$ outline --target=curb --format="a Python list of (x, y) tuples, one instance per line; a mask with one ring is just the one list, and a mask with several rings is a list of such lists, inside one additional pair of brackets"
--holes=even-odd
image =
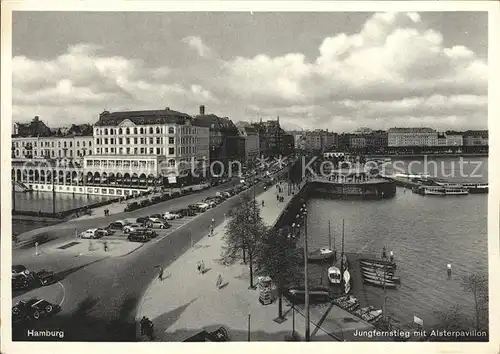
[(127, 256), (143, 247), (145, 244), (146, 243), (141, 243), (141, 245), (125, 254), (118, 256), (112, 258), (119, 258)]

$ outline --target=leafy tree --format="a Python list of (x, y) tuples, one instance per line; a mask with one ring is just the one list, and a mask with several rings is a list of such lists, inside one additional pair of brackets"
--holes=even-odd
[(227, 224), (224, 238), (225, 244), (223, 258), (226, 264), (234, 264), (239, 258), (242, 250), (248, 258), (248, 262), (250, 273), (250, 287), (254, 288), (253, 279), (253, 264), (256, 256), (260, 249), (260, 244), (263, 236), (267, 231), (267, 227), (264, 223), (260, 215), (260, 209), (255, 200), (248, 195), (244, 194), (241, 198), (241, 204), (232, 210), (230, 215), (231, 219)]
[(259, 273), (270, 277), (277, 288), (279, 298), (278, 315), (281, 319), (283, 317), (282, 302), (283, 295), (291, 285), (299, 284), (303, 277), (303, 255), (302, 250), (297, 248), (293, 239), (288, 238), (288, 233), (274, 229), (270, 229), (266, 234), (262, 241), (261, 251), (258, 255), (257, 264), (259, 268)]
[(488, 279), (486, 274), (481, 273), (479, 274), (473, 274), (466, 276), (462, 277), (462, 287), (473, 295), (475, 308), (475, 325), (477, 330), (488, 330)]

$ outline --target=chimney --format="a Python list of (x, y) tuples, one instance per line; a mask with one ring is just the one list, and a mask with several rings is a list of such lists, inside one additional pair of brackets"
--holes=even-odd
[(204, 105), (200, 105), (199, 110), (199, 114), (201, 115), (205, 115), (205, 107)]

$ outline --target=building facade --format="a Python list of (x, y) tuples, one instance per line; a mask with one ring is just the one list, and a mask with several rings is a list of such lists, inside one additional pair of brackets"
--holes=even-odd
[(463, 145), (466, 146), (487, 146), (489, 145), (488, 136), (488, 130), (469, 130), (463, 133)]
[(419, 146), (438, 146), (438, 135), (436, 131), (430, 128), (391, 128), (388, 132), (388, 147)]
[(245, 162), (248, 164), (252, 164), (260, 155), (260, 147), (259, 134), (257, 129), (253, 126), (246, 122), (239, 122), (235, 124), (238, 128), (240, 136), (244, 137), (245, 147)]
[(239, 134), (239, 131), (235, 124), (227, 117), (220, 117), (214, 114), (205, 114), (205, 106), (200, 106), (199, 114), (194, 119), (194, 123), (198, 126), (207, 128), (209, 131), (209, 164), (212, 174), (216, 176), (222, 174), (228, 174), (231, 166), (236, 162), (243, 163), (245, 160), (245, 138)]

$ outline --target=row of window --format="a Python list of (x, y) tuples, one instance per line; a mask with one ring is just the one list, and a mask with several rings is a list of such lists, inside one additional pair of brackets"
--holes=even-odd
[[(20, 146), (25, 147), (38, 147), (38, 145), (37, 141), (32, 142), (34, 143), (24, 141), (20, 142), (16, 141), (14, 144), (16, 148), (19, 148)], [(61, 141), (57, 141), (57, 147), (62, 148), (60, 147), (68, 148), (66, 147), (72, 148), (73, 146), (73, 141), (63, 141), (63, 143), (61, 146)], [(40, 143), (40, 147), (52, 147), (52, 148), (56, 147), (55, 141), (41, 141)], [(86, 147), (86, 141), (82, 141), (81, 147)], [(76, 142), (76, 147), (80, 147), (80, 142), (78, 139)], [(92, 142), (88, 140), (88, 146), (90, 147), (92, 146)]]
[[(18, 157), (30, 155), (30, 156), (39, 157), (73, 157), (73, 152), (72, 150), (66, 151), (68, 150), (57, 150), (57, 156), (56, 154), (56, 150), (40, 150), (40, 155), (38, 150), (31, 151), (27, 151), (25, 150), (21, 151), (17, 148), (15, 151), (15, 156)], [(90, 152), (89, 150), (87, 154), (85, 150), (79, 151), (81, 150), (77, 150), (76, 152), (76, 156), (81, 157), (91, 154), (91, 150)]]
[[(128, 147), (124, 148), (120, 147), (118, 148), (112, 147), (110, 148), (107, 147), (103, 148), (96, 148), (96, 155), (105, 154), (116, 154), (123, 155), (121, 154), (146, 155), (164, 155), (167, 150), (169, 155), (175, 155), (175, 147), (169, 147), (168, 150), (158, 147), (155, 148), (151, 147), (147, 148), (143, 147), (134, 147), (132, 148)], [(187, 154), (196, 154), (200, 149), (196, 146), (183, 146), (178, 148), (178, 154), (182, 155)]]
[(156, 169), (156, 161), (149, 161), (139, 160), (141, 161), (133, 160), (87, 160), (86, 163), (87, 167), (100, 167), (109, 168), (107, 167), (114, 168), (114, 167), (121, 168), (127, 168), (131, 167), (140, 168), (145, 168)]
[[(164, 129), (164, 127), (157, 127), (155, 128), (151, 127), (147, 128), (141, 127), (139, 128), (135, 127), (131, 128), (127, 127), (128, 128), (95, 128), (95, 135), (127, 135), (134, 134), (132, 135), (142, 134), (163, 134), (167, 132), (170, 134), (175, 134), (175, 127), (168, 127), (168, 129)], [(198, 127), (181, 127), (181, 133), (186, 134), (198, 134), (199, 132)]]
[[(143, 145), (147, 144), (151, 145), (156, 144), (163, 144), (165, 138), (160, 137), (152, 138), (154, 137), (144, 138), (145, 137), (140, 138), (134, 137), (136, 138), (123, 138), (96, 138), (96, 145), (112, 145), (116, 144), (120, 145), (127, 144), (125, 145), (135, 144), (139, 144)], [(201, 139), (196, 138), (192, 137), (182, 137), (180, 140), (182, 144), (191, 144), (200, 143)], [(168, 137), (168, 144), (175, 144), (175, 137)]]

